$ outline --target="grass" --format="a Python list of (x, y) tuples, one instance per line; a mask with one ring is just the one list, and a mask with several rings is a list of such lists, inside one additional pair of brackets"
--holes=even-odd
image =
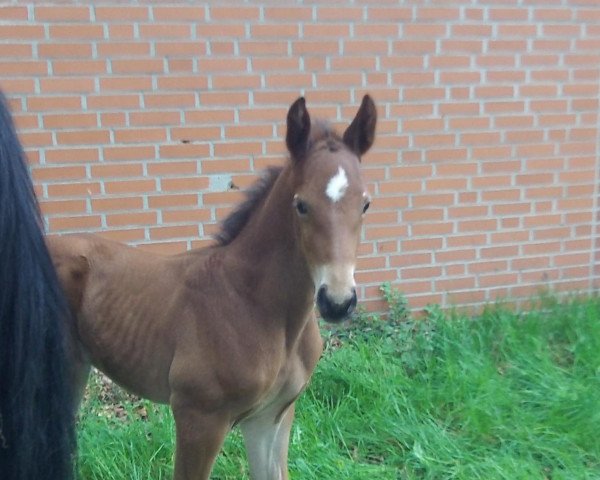
[[(324, 331), (327, 347), (309, 388), (297, 403), (297, 417), (291, 438), (289, 467), (291, 479), (511, 479), (599, 479), (600, 471), (600, 299), (594, 298), (565, 300), (542, 298), (527, 312), (515, 312), (503, 306), (490, 307), (475, 318), (430, 307), (425, 318), (411, 319), (401, 295), (387, 287), (384, 292), (390, 302), (389, 321), (361, 317), (350, 327)], [(106, 386), (97, 376), (82, 410), (79, 433), (80, 456), (79, 465), (81, 479), (167, 479), (172, 475), (173, 421), (167, 408), (136, 400), (132, 404), (122, 392)], [(229, 437), (213, 471), (213, 479), (248, 479), (248, 472), (240, 434), (234, 431)]]

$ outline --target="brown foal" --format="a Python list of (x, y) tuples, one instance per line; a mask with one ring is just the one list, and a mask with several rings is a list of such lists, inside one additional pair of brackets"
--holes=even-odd
[(240, 425), (245, 441), (253, 480), (287, 479), (287, 457), (289, 436), (294, 414), (294, 402), (306, 386), (323, 348), (314, 312), (315, 301), (324, 320), (336, 322), (348, 317), (356, 305), (354, 271), (363, 215), (370, 202), (359, 168), (360, 158), (373, 144), (377, 114), (371, 97), (365, 96), (356, 116), (341, 138), (324, 122), (311, 122), (303, 97), (292, 104), (288, 112), (286, 142), (291, 158), (284, 168), (272, 169), (250, 192), (247, 200), (226, 220), (216, 246), (172, 256), (160, 256), (89, 235), (48, 238), (49, 249), (73, 314), (69, 329), (69, 350), (73, 360), (72, 377), (79, 399), (92, 364), (128, 390), (153, 401), (171, 404), (176, 424), (175, 480), (207, 479), (225, 437), (234, 425)]

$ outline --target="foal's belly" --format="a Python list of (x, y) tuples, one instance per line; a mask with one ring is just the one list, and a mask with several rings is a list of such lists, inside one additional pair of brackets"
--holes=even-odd
[(92, 274), (88, 283), (79, 315), (77, 328), (80, 341), (87, 352), (93, 364), (122, 386), (134, 393), (157, 402), (168, 403), (170, 395), (168, 379), (174, 348), (173, 332), (175, 328), (173, 314), (170, 310), (171, 297), (164, 285), (144, 284), (141, 279), (125, 279), (121, 284), (116, 277), (112, 282), (96, 277)]
[(169, 346), (164, 344), (168, 339), (136, 317), (109, 318), (102, 318), (98, 315), (83, 315), (79, 318), (80, 341), (92, 364), (130, 392), (156, 402), (169, 403), (170, 392), (168, 381), (168, 374), (170, 366)]

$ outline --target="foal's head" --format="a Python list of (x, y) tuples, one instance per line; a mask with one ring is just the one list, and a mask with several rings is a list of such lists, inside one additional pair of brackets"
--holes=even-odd
[(376, 121), (376, 108), (370, 96), (365, 96), (355, 118), (341, 137), (324, 124), (317, 122), (312, 124), (303, 97), (292, 104), (287, 115), (287, 128), (286, 143), (292, 159), (294, 197), (292, 205), (300, 245), (309, 267), (314, 283), (317, 305), (321, 315), (327, 321), (338, 322), (350, 315), (357, 304), (354, 275), (357, 252), (363, 216), (369, 206), (370, 198), (360, 172), (359, 164), (361, 156), (370, 148), (374, 140)]

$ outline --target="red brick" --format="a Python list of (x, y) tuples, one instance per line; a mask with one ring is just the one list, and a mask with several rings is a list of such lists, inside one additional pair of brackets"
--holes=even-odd
[(211, 20), (232, 22), (242, 20), (258, 20), (260, 11), (258, 7), (239, 6), (233, 7), (216, 7), (212, 6), (210, 10), (209, 16)]
[(65, 57), (72, 58), (84, 58), (89, 59), (92, 55), (92, 45), (89, 43), (78, 43), (71, 41), (67, 43), (45, 43), (41, 42), (38, 46), (38, 53), (41, 58), (47, 57), (64, 59)]
[(208, 144), (192, 143), (185, 144), (163, 145), (159, 147), (159, 157), (163, 159), (176, 158), (193, 158), (197, 159), (208, 156), (210, 152)]
[(346, 7), (342, 9), (338, 8), (330, 7), (325, 7), (321, 6), (317, 8), (317, 19), (323, 21), (332, 21), (361, 20), (363, 17), (363, 9), (356, 7)]
[(447, 40), (442, 40), (442, 49), (451, 53), (467, 53), (472, 54), (481, 53), (483, 50), (483, 43), (478, 40), (458, 40), (451, 39)]
[(403, 99), (407, 101), (422, 101), (427, 100), (431, 101), (444, 99), (445, 95), (445, 89), (437, 87), (416, 87), (412, 88), (404, 88), (403, 93)]
[(168, 110), (168, 111), (163, 110), (161, 111), (150, 111), (132, 112), (129, 116), (131, 126), (146, 126), (169, 125), (178, 125), (180, 121), (180, 113), (177, 111)]
[(41, 25), (11, 24), (0, 24), (0, 38), (5, 39), (19, 39), (20, 41), (27, 40), (38, 40), (45, 37), (44, 26)]
[(155, 212), (129, 212), (127, 213), (119, 213), (117, 214), (113, 213), (106, 215), (106, 223), (108, 227), (138, 226), (141, 225), (152, 225), (156, 224), (157, 216)]
[(410, 40), (405, 40), (393, 41), (393, 52), (398, 55), (403, 55), (407, 53), (414, 54), (434, 54), (436, 51), (436, 42), (433, 40)]
[(202, 21), (206, 19), (205, 11), (205, 7), (201, 5), (197, 6), (179, 6), (168, 6), (164, 7), (156, 6), (152, 8), (154, 20), (158, 22), (169, 21)]
[(163, 222), (168, 223), (192, 223), (197, 224), (206, 222), (211, 219), (211, 210), (204, 208), (199, 208), (195, 209), (173, 210), (164, 211), (162, 215)]
[(51, 149), (53, 150), (46, 149), (45, 154), (46, 162), (53, 163), (84, 163), (95, 162), (99, 160), (99, 152), (98, 148), (62, 148), (58, 149)]
[(93, 91), (94, 89), (95, 82), (93, 78), (83, 77), (66, 77), (62, 78), (58, 77), (50, 77), (46, 78), (42, 78), (39, 80), (41, 92), (45, 94), (56, 93), (63, 93), (67, 94), (78, 93), (87, 93)]
[(206, 44), (202, 42), (179, 40), (175, 41), (165, 40), (167, 41), (158, 40), (154, 42), (156, 54), (162, 57), (177, 56), (191, 56), (206, 55)]
[(109, 143), (110, 139), (110, 132), (106, 130), (76, 130), (72, 131), (62, 131), (56, 133), (56, 137), (59, 144), (64, 145), (76, 145), (99, 144)]
[(48, 22), (59, 22), (82, 21), (88, 21), (91, 19), (90, 12), (90, 7), (86, 6), (68, 6), (36, 6), (34, 12), (34, 16), (36, 20)]
[(209, 42), (210, 46), (210, 50), (212, 55), (234, 55), (235, 51), (235, 46), (233, 41), (216, 41), (214, 40)]
[(479, 84), (481, 81), (481, 74), (478, 72), (457, 71), (453, 72), (440, 72), (440, 81), (444, 84)]
[(57, 214), (61, 215), (68, 214), (84, 214), (87, 210), (86, 200), (47, 200), (39, 202), (43, 214), (48, 215)]
[(492, 36), (492, 28), (490, 25), (480, 24), (472, 23), (474, 24), (460, 24), (452, 25), (451, 27), (452, 37), (482, 37), (484, 38)]
[(19, 77), (22, 76), (34, 76), (47, 75), (48, 69), (46, 62), (21, 60), (19, 61), (0, 61), (0, 70), (7, 76)]
[(402, 21), (410, 21), (413, 16), (412, 8), (408, 7), (396, 7), (392, 8), (388, 7), (384, 7), (370, 6), (367, 11), (368, 20), (376, 20), (396, 23)]
[(114, 133), (115, 142), (126, 144), (131, 143), (163, 143), (167, 138), (167, 134), (165, 130), (161, 128), (138, 128), (134, 129), (115, 129), (113, 135)]
[(506, 285), (513, 285), (518, 282), (518, 278), (516, 273), (506, 273), (502, 274), (497, 274), (483, 275), (478, 278), (478, 285), (481, 287), (492, 287)]
[(266, 20), (283, 20), (304, 21), (311, 20), (313, 15), (311, 7), (307, 7), (287, 6), (285, 7), (269, 6), (264, 7), (264, 15)]
[(162, 178), (160, 181), (161, 191), (171, 192), (176, 191), (195, 191), (197, 192), (208, 189), (209, 183), (208, 178), (204, 177), (187, 177), (183, 178)]
[(91, 203), (93, 212), (101, 212), (125, 210), (143, 210), (143, 199), (138, 196), (134, 197), (121, 197), (99, 198), (92, 199)]
[(0, 45), (0, 58), (25, 58), (33, 56), (33, 49), (32, 45), (28, 44), (12, 43), (4, 43)]
[(99, 182), (94, 181), (92, 182), (86, 182), (54, 184), (55, 183), (47, 185), (48, 195), (52, 198), (79, 197), (83, 196), (98, 195), (101, 189)]
[(191, 93), (162, 93), (158, 94), (152, 93), (148, 93), (144, 94), (144, 104), (147, 109), (168, 109), (180, 107), (194, 108), (196, 101), (196, 97), (194, 93), (190, 92)]
[[(255, 71), (270, 70), (287, 70), (297, 68), (298, 60), (293, 58), (284, 58), (288, 51), (288, 47), (286, 43), (272, 40), (267, 40), (255, 41), (251, 40), (247, 41), (239, 41), (239, 52), (243, 55), (253, 56), (253, 66)], [(261, 57), (267, 57), (267, 60), (261, 59)]]
[(149, 20), (149, 8), (144, 6), (129, 6), (121, 5), (117, 8), (110, 6), (95, 6), (95, 16), (97, 21), (115, 21), (120, 22)]
[(86, 172), (85, 167), (75, 166), (69, 166), (67, 167), (46, 167), (33, 169), (32, 174), (34, 181), (62, 180), (75, 179), (86, 179)]
[(198, 23), (196, 26), (196, 36), (199, 38), (240, 38), (245, 37), (246, 33), (245, 25), (241, 23), (223, 24), (225, 23)]
[[(278, 23), (276, 24), (259, 24), (251, 25), (251, 36), (256, 38), (267, 37), (277, 38), (280, 42), (282, 38), (297, 38), (300, 32), (298, 23)], [(310, 28), (309, 28), (307, 32), (305, 28), (305, 35), (310, 36)], [(310, 27), (308, 24), (307, 27)]]
[[(369, 22), (366, 24), (354, 24), (354, 37), (379, 38), (387, 38), (398, 36), (399, 26), (395, 24)], [(319, 26), (324, 35), (328, 35), (331, 36), (331, 33), (325, 33), (330, 31), (338, 32), (338, 36), (349, 36), (349, 26), (341, 25), (328, 24)], [(304, 29), (305, 33), (308, 25), (306, 25)]]
[(155, 239), (168, 239), (186, 237), (193, 237), (198, 236), (198, 225), (188, 225), (186, 226), (179, 226), (159, 227), (155, 227), (150, 229), (150, 238), (154, 240)]
[(86, 97), (87, 107), (93, 110), (103, 110), (126, 109), (138, 109), (141, 104), (139, 95), (132, 93), (125, 95), (118, 94), (112, 95), (103, 94), (99, 95), (90, 95)]
[(117, 113), (109, 112), (99, 114), (100, 118), (100, 125), (103, 127), (121, 127), (125, 126), (126, 122), (126, 114), (123, 112), (115, 112)]
[(167, 23), (161, 24), (155, 23), (157, 24), (141, 24), (139, 27), (140, 37), (144, 39), (190, 39), (193, 25), (184, 23)]
[(82, 215), (78, 216), (58, 217), (51, 217), (49, 220), (50, 229), (54, 231), (88, 231), (89, 229), (98, 228), (101, 226), (101, 217), (98, 215)]
[[(194, 91), (206, 89), (208, 85), (208, 80), (206, 76), (198, 75), (197, 74), (192, 76), (180, 75), (176, 75), (158, 78), (158, 86), (160, 90), (172, 90), (176, 91), (187, 90), (192, 90)], [(199, 95), (204, 95), (204, 92)]]
[(152, 146), (106, 146), (103, 150), (104, 159), (108, 161), (144, 160), (154, 159), (155, 155), (155, 148)]
[(410, 226), (410, 235), (414, 237), (421, 237), (444, 236), (452, 234), (454, 231), (454, 223), (445, 222), (426, 222), (428, 223), (415, 224)]
[(100, 78), (100, 90), (124, 92), (125, 91), (133, 91), (137, 92), (152, 89), (152, 79), (149, 77), (131, 77), (112, 77)]
[(511, 21), (528, 20), (528, 10), (521, 8), (495, 8), (490, 8), (488, 13), (490, 20), (495, 21)]
[(194, 68), (194, 63), (193, 59), (167, 59), (167, 65), (168, 65), (167, 69), (169, 73), (176, 73), (180, 72), (191, 73)]
[(130, 59), (132, 58), (124, 60), (112, 60), (111, 63), (113, 73), (118, 75), (123, 74), (141, 73), (143, 74), (162, 73), (164, 70), (164, 63), (162, 59)]
[(244, 141), (237, 142), (230, 141), (226, 142), (214, 143), (214, 152), (216, 156), (258, 155), (258, 154), (262, 153), (262, 145), (260, 142)]
[(93, 127), (97, 127), (97, 118), (95, 114), (83, 113), (70, 113), (68, 114), (47, 114), (43, 116), (43, 124), (45, 128), (57, 129), (64, 128), (72, 128)]
[(28, 19), (28, 11), (27, 6), (9, 6), (5, 5), (0, 7), (0, 20), (22, 21)]
[(215, 91), (211, 92), (202, 92), (200, 96), (200, 104), (212, 107), (215, 106), (236, 106), (248, 105), (249, 101), (249, 97), (247, 92), (218, 92)]
[(49, 36), (53, 39), (69, 40), (76, 39), (102, 39), (104, 35), (103, 25), (86, 23), (84, 24), (67, 24), (49, 25)]
[(106, 194), (121, 194), (154, 192), (156, 189), (155, 181), (151, 179), (144, 179), (142, 180), (136, 180), (114, 181), (104, 182)]
[(504, 69), (511, 69), (516, 67), (516, 59), (515, 55), (503, 54), (488, 53), (477, 56), (476, 60), (476, 64), (480, 67), (487, 69), (503, 68)]
[(485, 116), (480, 116), (476, 118), (468, 117), (451, 118), (448, 122), (450, 129), (467, 130), (482, 130), (489, 129), (490, 125), (490, 118)]
[(170, 195), (165, 195), (149, 196), (148, 201), (150, 208), (159, 208), (182, 207), (192, 207), (198, 205), (198, 194), (172, 194)]
[(111, 40), (125, 40), (129, 41), (133, 40), (135, 36), (134, 25), (132, 24), (108, 24), (108, 35)]
[(107, 178), (116, 178), (139, 177), (143, 177), (143, 166), (138, 163), (123, 163), (121, 164), (109, 164), (93, 165), (91, 169), (92, 175), (94, 177), (106, 179)]
[(66, 75), (64, 76), (73, 75), (101, 75), (107, 73), (107, 65), (105, 61), (101, 60), (80, 60), (56, 60), (52, 61), (52, 70), (54, 75)]

